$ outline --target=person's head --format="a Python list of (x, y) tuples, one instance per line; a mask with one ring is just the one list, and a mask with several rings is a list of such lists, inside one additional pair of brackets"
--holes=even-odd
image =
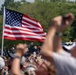
[(3, 58), (1, 56), (0, 59), (0, 72), (1, 72), (5, 65), (5, 62)]
[(74, 46), (71, 50), (71, 55), (76, 58), (76, 46)]
[(28, 75), (35, 75), (36, 66), (32, 64), (28, 64), (28, 65), (25, 69), (24, 71), (25, 75), (27, 74)]
[(76, 46), (75, 42), (70, 42), (72, 43), (66, 42), (62, 44), (63, 49), (68, 52), (70, 53), (74, 46), (75, 47)]

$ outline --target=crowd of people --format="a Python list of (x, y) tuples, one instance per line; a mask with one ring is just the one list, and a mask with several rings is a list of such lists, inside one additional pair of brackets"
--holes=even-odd
[(7, 53), (6, 49), (3, 57), (0, 57), (0, 74), (3, 75), (76, 75), (76, 65), (75, 67), (76, 61), (76, 46), (73, 46), (70, 50), (70, 52), (64, 50), (64, 48), (62, 46), (62, 33), (67, 27), (71, 26), (71, 25), (74, 20), (74, 15), (71, 13), (66, 14), (68, 15), (62, 16), (58, 16), (52, 19), (51, 24), (48, 31), (46, 38), (44, 41), (44, 42), (40, 48), (40, 46), (38, 47), (33, 45), (33, 43), (29, 45), (20, 43), (21, 44), (19, 44), (15, 47), (14, 47), (9, 51)]
[[(56, 71), (53, 65), (52, 65), (43, 57), (42, 56), (40, 53), (40, 46), (35, 46), (33, 42), (31, 42), (28, 46), (27, 50), (28, 48), (28, 52), (23, 55), (25, 56), (22, 56), (20, 63), (20, 71), (22, 74), (29, 75), (42, 75), (42, 74), (46, 75), (55, 74), (55, 70)], [(10, 49), (6, 48), (5, 47), (3, 54), (3, 56), (0, 56), (0, 68), (1, 70), (0, 75), (14, 75), (11, 70), (12, 70), (12, 62), (15, 57), (16, 53), (15, 55), (16, 51), (16, 47), (15, 46)], [(49, 74), (49, 69), (51, 71)], [(51, 67), (49, 67), (50, 64)], [(15, 66), (14, 69), (16, 69)], [(20, 74), (15, 74), (18, 75)], [(38, 71), (35, 71), (36, 70)]]

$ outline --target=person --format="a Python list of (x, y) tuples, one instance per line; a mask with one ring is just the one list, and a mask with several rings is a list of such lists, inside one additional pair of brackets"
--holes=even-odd
[[(22, 43), (19, 44), (16, 46), (16, 52), (12, 62), (12, 75), (26, 75), (26, 70), (25, 70), (24, 74), (22, 74), (20, 68), (21, 59), (23, 55), (27, 53), (28, 50), (28, 47), (27, 44), (22, 44)], [(41, 67), (42, 68), (36, 69), (32, 64), (31, 68), (29, 68), (30, 69), (32, 68), (33, 70), (35, 70), (36, 75), (47, 75), (47, 71), (44, 68)], [(34, 68), (33, 67), (34, 67)], [(28, 69), (28, 68), (27, 69)], [(33, 73), (34, 73), (34, 72)]]
[[(62, 75), (75, 75), (76, 71), (75, 72), (76, 69), (74, 65), (75, 65), (75, 58), (73, 56), (69, 56), (69, 58), (66, 54), (65, 56), (64, 53), (60, 54), (62, 51), (61, 40), (62, 42), (61, 38), (57, 38), (59, 39), (59, 41), (57, 40), (54, 44), (55, 39), (54, 41), (55, 33), (58, 32), (59, 32), (63, 30), (71, 25), (74, 19), (74, 15), (71, 13), (69, 13), (68, 16), (68, 18), (63, 18), (62, 16), (58, 16), (56, 17), (52, 20), (50, 28), (45, 40), (41, 48), (41, 53), (50, 63), (54, 64), (55, 63), (57, 70), (57, 74)], [(25, 44), (26, 45), (22, 44), (18, 44), (16, 48), (16, 52), (15, 55), (16, 55), (12, 63), (12, 73), (15, 75), (22, 75), (20, 72), (20, 60), (23, 55), (27, 52), (27, 45)], [(42, 72), (41, 70), (42, 74), (37, 74), (40, 75), (46, 75), (44, 73), (45, 71)], [(72, 61), (74, 62), (71, 61), (71, 63), (69, 63), (70, 60), (74, 60)], [(58, 43), (57, 45), (55, 44)], [(71, 50), (74, 51), (76, 50)], [(58, 53), (55, 53), (56, 52)]]
[(27, 53), (28, 50), (27, 45), (28, 44), (18, 44), (16, 47), (16, 52), (13, 59), (12, 66), (12, 74), (15, 75), (23, 75), (21, 74), (20, 65), (21, 61), (20, 61), (22, 56)]
[(3, 70), (5, 66), (5, 62), (3, 58), (0, 56), (0, 75), (3, 75), (4, 71)]
[[(76, 61), (76, 47), (73, 47), (71, 51), (71, 54), (70, 54), (66, 52), (65, 53), (62, 47), (62, 33), (66, 28), (70, 27), (74, 20), (74, 15), (71, 13), (69, 13), (65, 16), (58, 16), (52, 19), (50, 27), (48, 33), (44, 42), (41, 48), (41, 53), (43, 56), (44, 57), (51, 63), (55, 65), (57, 70), (57, 75), (76, 75), (76, 65), (75, 67)], [(58, 35), (58, 37), (55, 36)]]

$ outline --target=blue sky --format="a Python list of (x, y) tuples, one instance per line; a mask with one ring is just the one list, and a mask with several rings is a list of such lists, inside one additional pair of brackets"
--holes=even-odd
[[(4, 0), (0, 0), (0, 8), (1, 6), (4, 2)], [(29, 2), (34, 2), (34, 0), (25, 0)], [(19, 0), (14, 0), (17, 1), (21, 1)]]

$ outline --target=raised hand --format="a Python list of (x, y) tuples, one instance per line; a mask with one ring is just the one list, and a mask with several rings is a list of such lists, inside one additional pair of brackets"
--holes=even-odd
[(56, 27), (57, 31), (57, 32), (61, 32), (62, 31), (66, 28), (70, 26), (71, 26), (71, 25), (74, 20), (74, 15), (71, 13), (69, 13), (64, 16), (58, 16), (52, 19), (51, 25), (55, 27)]
[(27, 53), (28, 49), (28, 48), (27, 44), (23, 44), (21, 43), (17, 45), (16, 48), (16, 53), (20, 54), (21, 56)]

